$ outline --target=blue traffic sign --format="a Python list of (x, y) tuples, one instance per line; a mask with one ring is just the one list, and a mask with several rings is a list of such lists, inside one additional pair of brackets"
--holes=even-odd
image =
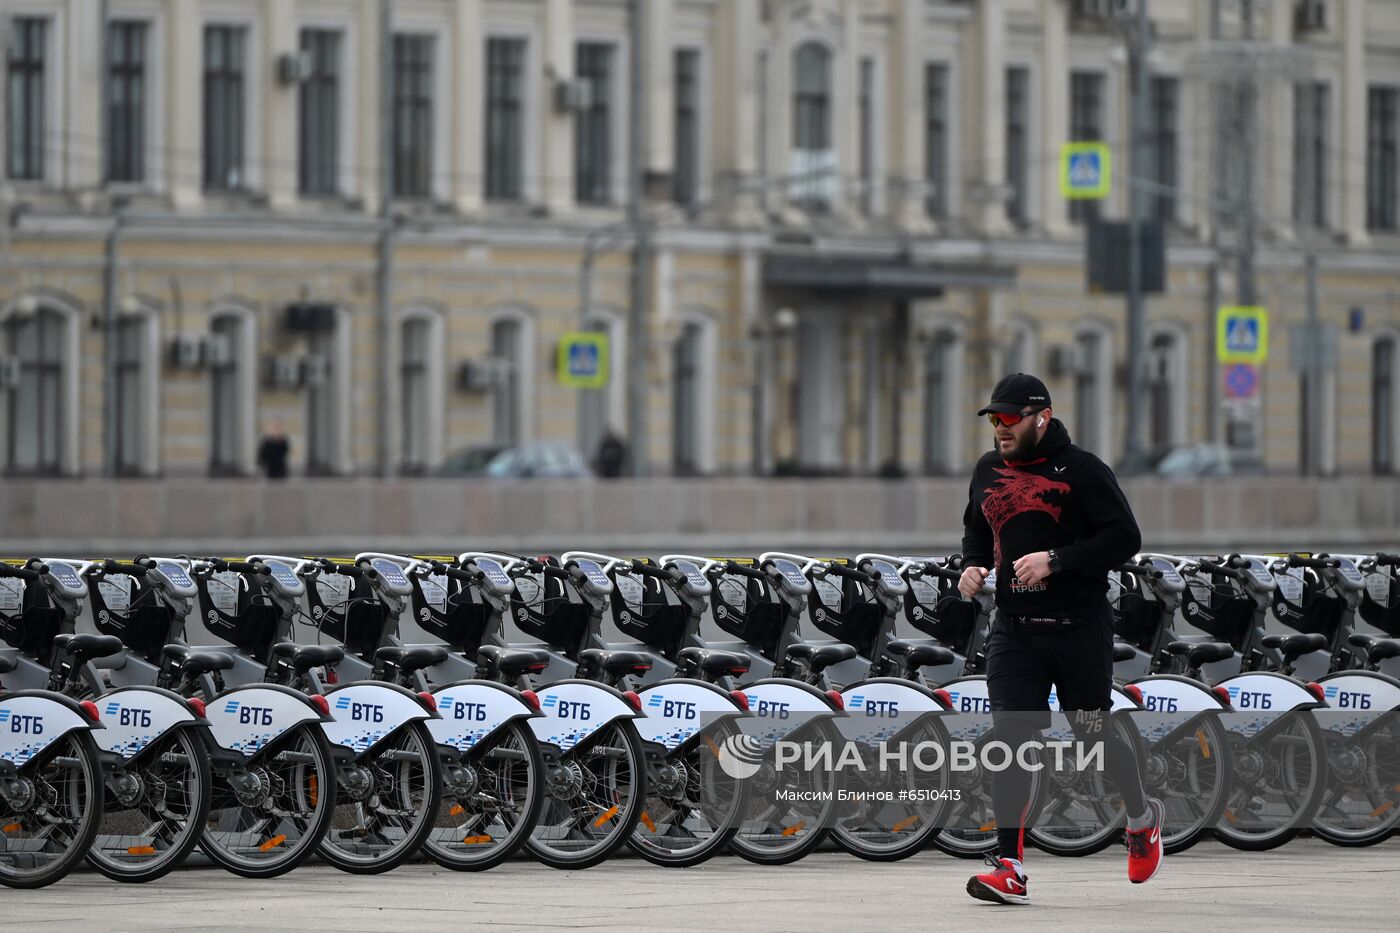
[(1244, 363), (1230, 364), (1225, 370), (1225, 386), (1227, 395), (1233, 398), (1248, 398), (1254, 396), (1258, 388), (1258, 371), (1252, 364)]
[(608, 341), (606, 335), (594, 332), (581, 332), (565, 334), (558, 348), (557, 374), (561, 384), (578, 388), (600, 388), (608, 383)]
[(1217, 316), (1217, 334), (1216, 339), (1218, 360), (1223, 363), (1236, 363), (1263, 364), (1268, 358), (1268, 315), (1266, 309), (1259, 307), (1237, 307), (1220, 307)]

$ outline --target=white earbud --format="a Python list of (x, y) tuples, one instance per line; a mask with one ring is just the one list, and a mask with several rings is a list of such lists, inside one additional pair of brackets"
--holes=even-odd
[(1038, 419), (1036, 425), (1038, 427), (1043, 427), (1045, 423), (1044, 417)]

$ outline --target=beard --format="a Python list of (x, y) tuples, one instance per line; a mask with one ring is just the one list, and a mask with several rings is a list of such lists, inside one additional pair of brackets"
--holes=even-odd
[(998, 438), (997, 447), (1004, 461), (1020, 461), (1029, 459), (1038, 442), (1037, 433), (1033, 430), (1027, 432), (1024, 436), (1016, 437), (1014, 445), (1010, 450), (1003, 449)]

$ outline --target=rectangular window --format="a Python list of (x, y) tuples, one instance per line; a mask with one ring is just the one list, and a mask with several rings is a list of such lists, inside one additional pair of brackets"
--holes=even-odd
[(1011, 67), (1006, 70), (1005, 84), (1006, 106), (1005, 157), (1006, 174), (1005, 181), (1008, 188), (1006, 207), (1008, 219), (1020, 225), (1028, 221), (1028, 166), (1030, 133), (1029, 118), (1029, 97), (1030, 89), (1029, 70), (1024, 67)]
[(113, 182), (138, 183), (145, 180), (146, 110), (147, 102), (146, 73), (148, 25), (143, 22), (115, 21), (110, 24), (110, 74), (107, 86), (109, 129), (107, 163), (108, 180)]
[(143, 316), (126, 315), (117, 322), (115, 376), (117, 396), (116, 456), (118, 472), (129, 475), (139, 473), (142, 465), (143, 430), (141, 381), (146, 320)]
[(947, 217), (948, 201), (947, 194), (950, 180), (949, 165), (948, 115), (949, 111), (949, 70), (946, 64), (928, 64), (925, 70), (925, 180), (930, 185), (926, 204), (929, 216), (940, 219)]
[(698, 195), (699, 165), (699, 52), (693, 49), (676, 49), (674, 67), (675, 119), (673, 194), (674, 200), (680, 204), (689, 204), (695, 201)]
[[(1100, 141), (1104, 140), (1105, 78), (1101, 73), (1076, 71), (1071, 73), (1070, 95), (1070, 141)], [(1072, 221), (1081, 222), (1098, 219), (1099, 213), (1099, 202), (1090, 200), (1074, 200), (1069, 203), (1069, 216)]]
[(1327, 218), (1326, 206), (1327, 151), (1329, 100), (1329, 87), (1323, 82), (1307, 82), (1294, 85), (1294, 129), (1293, 140), (1294, 178), (1292, 212), (1292, 219), (1304, 226), (1325, 227)]
[(48, 21), (42, 18), (14, 17), (11, 21), (7, 60), (6, 141), (6, 176), (15, 180), (43, 180), (44, 164), (46, 133), (46, 58)]
[(584, 87), (585, 99), (576, 116), (576, 201), (587, 204), (606, 204), (612, 200), (611, 180), (612, 164), (611, 148), (613, 64), (615, 49), (612, 44), (580, 43), (577, 47), (577, 78)]
[(1151, 114), (1152, 122), (1151, 153), (1152, 179), (1159, 187), (1151, 194), (1152, 218), (1160, 223), (1169, 223), (1176, 220), (1178, 168), (1179, 81), (1175, 78), (1153, 77), (1151, 87)]
[(213, 190), (236, 190), (245, 186), (245, 78), (246, 28), (231, 26), (208, 26), (204, 35), (204, 156), (203, 177), (205, 188)]
[(875, 149), (874, 105), (875, 91), (875, 64), (873, 59), (867, 57), (860, 60), (859, 95), (859, 168), (861, 209), (863, 214), (870, 216), (874, 214), (875, 174), (874, 157)]
[(1397, 186), (1400, 182), (1400, 87), (1371, 86), (1368, 95), (1368, 127), (1366, 187), (1368, 229), (1394, 232), (1400, 227), (1397, 216), (1400, 211), (1400, 201), (1397, 197)]
[(489, 200), (512, 201), (523, 198), (522, 182), (524, 162), (524, 86), (526, 43), (524, 39), (492, 38), (487, 43), (486, 136), (485, 142), (486, 188), (485, 195)]
[(433, 164), (433, 37), (424, 35), (395, 35), (393, 46), (393, 116), (392, 139), (393, 161), (393, 193), (395, 197), (425, 198), (430, 195)]
[(339, 180), (341, 32), (317, 29), (303, 29), (300, 36), (300, 50), (311, 59), (311, 73), (301, 84), (299, 90), (300, 121), (299, 190), (304, 195), (335, 195), (339, 190)]

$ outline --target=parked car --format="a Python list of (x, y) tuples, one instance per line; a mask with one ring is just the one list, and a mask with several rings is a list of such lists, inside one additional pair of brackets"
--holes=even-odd
[(502, 445), (493, 444), (491, 445), (475, 445), (459, 449), (448, 456), (434, 473), (439, 476), (477, 476), (484, 475), (487, 467), (504, 449)]
[(591, 477), (593, 473), (584, 459), (572, 446), (560, 442), (540, 441), (523, 444), (501, 451), (485, 468), (484, 475), (493, 478), (576, 478)]
[(1262, 472), (1262, 464), (1223, 444), (1213, 443), (1202, 443), (1176, 447), (1167, 452), (1157, 463), (1154, 472), (1159, 476), (1167, 478), (1186, 478), (1240, 475), (1256, 475)]

